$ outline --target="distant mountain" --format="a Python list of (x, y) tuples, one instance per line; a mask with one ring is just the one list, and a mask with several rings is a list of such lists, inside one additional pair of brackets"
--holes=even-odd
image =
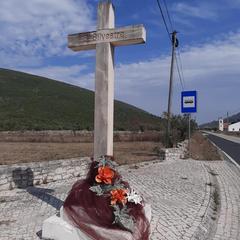
[[(207, 128), (211, 129), (218, 128), (218, 124), (219, 124), (217, 120), (215, 121), (214, 121), (200, 125), (199, 127), (202, 128)], [(240, 121), (240, 112), (238, 113), (233, 115), (228, 118), (229, 123), (234, 123)], [(227, 118), (224, 118), (224, 122), (227, 122)]]
[[(71, 129), (79, 130), (86, 129), (93, 130), (94, 108), (94, 92), (85, 89), (61, 82), (37, 76), (11, 70), (4, 69), (0, 69), (0, 130), (50, 130)], [(115, 101), (115, 121), (114, 125), (115, 129), (120, 130), (158, 129), (162, 127), (160, 118), (138, 108), (128, 104), (119, 101)]]

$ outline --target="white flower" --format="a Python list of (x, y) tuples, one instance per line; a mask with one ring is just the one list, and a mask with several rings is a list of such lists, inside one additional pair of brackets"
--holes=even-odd
[(142, 201), (142, 197), (136, 193), (133, 189), (131, 190), (128, 189), (127, 196), (128, 203), (129, 202), (134, 202), (136, 204), (141, 204)]

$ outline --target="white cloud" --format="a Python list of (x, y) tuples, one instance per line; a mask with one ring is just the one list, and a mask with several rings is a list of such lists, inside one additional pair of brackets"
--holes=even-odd
[(238, 0), (221, 0), (220, 3), (222, 6), (222, 7), (226, 9), (226, 6), (228, 6), (234, 9), (239, 8), (240, 6), (240, 1)]
[[(188, 84), (194, 81), (202, 79), (206, 79), (206, 81), (213, 76), (219, 76), (219, 81), (223, 78), (220, 76), (234, 75), (240, 74), (239, 61), (240, 63), (240, 33), (231, 33), (222, 40), (218, 40), (198, 46), (192, 47), (187, 47), (181, 51), (181, 56), (186, 83)], [(170, 56), (162, 56), (162, 57), (129, 64), (120, 64), (116, 66), (116, 83), (123, 92), (131, 94), (131, 91), (145, 86), (160, 87), (168, 84), (170, 67)], [(87, 69), (86, 65), (74, 65), (70, 67), (62, 66), (52, 66), (40, 68), (30, 68), (28, 69), (20, 68), (25, 71), (40, 75), (69, 82), (74, 82), (73, 78), (77, 76), (82, 79), (89, 79), (93, 80), (95, 74), (91, 73), (84, 75), (81, 71)], [(92, 85), (83, 84), (87, 87), (92, 88)], [(81, 85), (80, 81), (77, 85)]]
[[(186, 85), (189, 90), (195, 89), (199, 91), (200, 100), (199, 101), (199, 120), (202, 122), (215, 118), (218, 113), (222, 113), (224, 109), (238, 108), (239, 102), (235, 100), (239, 93), (240, 85), (239, 81), (240, 71), (239, 63), (240, 61), (240, 32), (227, 34), (222, 40), (213, 40), (200, 46), (190, 47), (183, 49), (181, 56)], [(131, 64), (121, 64), (116, 66), (116, 74), (115, 89), (117, 98), (135, 105), (154, 113), (159, 114), (166, 109), (168, 89), (170, 65), (170, 56), (164, 56)], [(49, 77), (94, 90), (94, 73), (84, 74), (83, 70), (85, 70), (86, 66), (74, 65), (70, 67), (51, 67), (36, 69), (27, 69), (28, 72)], [(179, 100), (181, 88), (175, 73), (174, 84), (174, 95), (173, 108), (175, 112), (180, 112)]]
[(60, 81), (69, 83), (70, 84), (85, 87), (89, 87), (89, 83), (86, 78), (86, 84), (82, 79), (83, 71), (87, 69), (87, 65), (74, 65), (70, 66), (50, 66), (38, 68), (21, 68), (17, 69), (17, 70), (36, 75), (41, 76)]
[(219, 76), (221, 80), (223, 75), (236, 75), (240, 73), (240, 70), (238, 66), (240, 61), (240, 32), (230, 34), (222, 40), (214, 40), (213, 42), (205, 44), (201, 46), (191, 47), (185, 49), (182, 55), (183, 61), (184, 59), (185, 70), (188, 81), (190, 81), (197, 78), (198, 79), (202, 78), (209, 79), (210, 76)]
[[(195, 28), (196, 26), (194, 23), (194, 18), (197, 20), (224, 21), (224, 19), (232, 14), (232, 10), (238, 10), (240, 7), (240, 0), (203, 0), (199, 1), (193, 0), (191, 1), (175, 1), (170, 5), (170, 9), (175, 23), (182, 25), (186, 27)], [(180, 31), (187, 33), (184, 28)]]
[[(0, 26), (1, 30), (0, 41), (0, 57), (1, 65), (8, 67), (11, 59), (20, 58), (30, 59), (29, 63), (30, 65), (35, 57), (38, 61), (44, 57), (70, 54), (70, 51), (67, 51), (67, 35), (71, 33), (89, 30), (93, 29), (93, 19), (91, 7), (88, 5), (86, 0), (33, 0), (27, 1), (10, 0), (6, 1), (0, 1)], [(27, 63), (19, 61), (14, 66), (23, 66)]]
[[(185, 74), (186, 82), (190, 83), (196, 79), (208, 79), (212, 76), (235, 75), (240, 74), (239, 61), (240, 63), (240, 32), (238, 33), (231, 33), (222, 40), (215, 40), (209, 43), (206, 43), (202, 45), (193, 47), (187, 47), (181, 51), (181, 58), (183, 62), (183, 69)], [(157, 86), (166, 85), (169, 74), (170, 56), (163, 56), (163, 57), (141, 62), (124, 65), (119, 65), (117, 68), (117, 77), (123, 86), (127, 88), (132, 87), (137, 87), (146, 85)]]
[(217, 12), (213, 10), (210, 6), (210, 4), (203, 4), (203, 2), (199, 3), (195, 5), (192, 5), (181, 2), (180, 2), (176, 4), (175, 3), (173, 8), (175, 12), (181, 13), (183, 15), (188, 16), (195, 17), (203, 19), (216, 19), (217, 17)]

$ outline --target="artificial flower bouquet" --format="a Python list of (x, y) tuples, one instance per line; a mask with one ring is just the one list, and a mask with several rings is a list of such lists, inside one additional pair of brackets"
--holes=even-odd
[[(126, 181), (123, 181), (121, 176), (117, 171), (112, 157), (108, 156), (103, 156), (97, 161), (93, 161), (91, 165), (86, 179), (80, 180), (74, 184), (64, 204), (64, 210), (72, 224), (79, 228), (92, 239), (97, 239), (106, 240), (110, 238), (99, 233), (99, 229), (116, 230), (126, 231), (132, 234), (132, 240), (148, 240), (150, 232), (150, 225), (145, 215), (144, 208), (144, 202), (141, 196), (136, 193), (129, 185)], [(117, 240), (118, 238), (113, 239)]]

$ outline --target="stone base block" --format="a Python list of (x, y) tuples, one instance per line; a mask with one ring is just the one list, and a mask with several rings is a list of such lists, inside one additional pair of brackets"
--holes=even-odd
[[(61, 218), (55, 215), (45, 220), (43, 224), (42, 233), (42, 238), (44, 239), (59, 240), (93, 240), (90, 238), (79, 229), (73, 226), (67, 222), (67, 219), (62, 209), (60, 210), (60, 214)], [(96, 227), (93, 227), (95, 231), (100, 231), (98, 232), (104, 235), (102, 236), (109, 236), (109, 240), (111, 240), (115, 238), (125, 240), (132, 240), (132, 234), (128, 232), (119, 230), (108, 230), (101, 228), (94, 226)], [(145, 213), (148, 220), (151, 221), (151, 206), (148, 204), (146, 204), (145, 209)]]
[(45, 220), (43, 224), (42, 233), (42, 237), (43, 239), (60, 240), (91, 240), (88, 237), (76, 228), (71, 225), (65, 221), (61, 218), (55, 215)]

